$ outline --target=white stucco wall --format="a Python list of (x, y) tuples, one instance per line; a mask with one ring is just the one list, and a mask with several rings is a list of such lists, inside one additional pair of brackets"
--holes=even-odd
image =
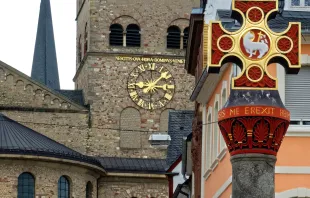
[(179, 184), (183, 184), (185, 181), (181, 172), (182, 170), (182, 164), (181, 162), (171, 171), (174, 173), (179, 173), (179, 175), (174, 176), (173, 179), (173, 191), (174, 193), (176, 188)]

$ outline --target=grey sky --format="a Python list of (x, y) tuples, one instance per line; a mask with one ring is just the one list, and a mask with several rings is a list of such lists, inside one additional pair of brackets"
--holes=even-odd
[[(19, 70), (30, 77), (36, 34), (40, 4), (40, 0), (0, 0), (0, 60)], [(76, 57), (75, 53), (76, 41), (76, 25), (75, 21), (76, 13), (76, 0), (50, 0), (51, 4), (54, 29), (54, 35), (55, 39), (61, 88), (64, 89), (73, 89), (74, 87), (73, 79), (75, 72), (75, 63)]]

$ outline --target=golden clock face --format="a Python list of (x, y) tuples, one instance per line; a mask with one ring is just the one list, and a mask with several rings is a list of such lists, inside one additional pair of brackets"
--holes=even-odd
[(129, 95), (133, 102), (142, 108), (149, 110), (153, 110), (162, 108), (168, 104), (172, 100), (175, 90), (175, 85), (173, 77), (170, 71), (165, 67), (159, 64), (153, 63), (144, 63), (139, 65), (133, 69), (129, 75), (127, 84), (128, 90)]

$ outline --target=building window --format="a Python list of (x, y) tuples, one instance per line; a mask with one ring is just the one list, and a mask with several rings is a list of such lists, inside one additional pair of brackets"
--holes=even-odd
[(87, 182), (86, 189), (86, 198), (92, 198), (93, 191), (93, 187), (91, 182)]
[(170, 26), (167, 31), (167, 48), (170, 49), (180, 49), (181, 33), (180, 28), (176, 26)]
[(32, 174), (28, 173), (22, 173), (18, 178), (18, 194), (17, 198), (34, 198), (35, 196), (35, 180)]
[(69, 198), (70, 196), (70, 184), (68, 178), (65, 176), (61, 176), (59, 180), (58, 181), (58, 198)]
[(78, 63), (80, 63), (82, 59), (82, 48), (81, 39), (81, 35), (79, 36), (78, 47)]
[(291, 120), (291, 124), (296, 125), (310, 125), (310, 102), (309, 98), (310, 94), (310, 79), (309, 81), (310, 73), (310, 67), (302, 67), (297, 75), (285, 75), (285, 104), (286, 108), (290, 111)]
[(84, 57), (87, 52), (88, 50), (88, 35), (87, 24), (86, 22), (84, 33)]
[(300, 6), (300, 0), (291, 0), (291, 6)]
[[(226, 105), (227, 99), (227, 90), (225, 87), (222, 91), (221, 97), (222, 103), (222, 108), (224, 108), (225, 103)], [(225, 147), (226, 145), (223, 137), (220, 133), (220, 151), (222, 151)]]
[(124, 34), (123, 29), (123, 27), (119, 24), (112, 24), (110, 27), (110, 37), (109, 41), (111, 46), (123, 46), (123, 32)]
[(183, 49), (187, 49), (188, 40), (189, 32), (189, 27), (188, 27), (184, 29), (183, 36)]
[(218, 154), (218, 143), (219, 139), (217, 138), (219, 137), (218, 122), (217, 124), (218, 118), (219, 102), (217, 101), (214, 106), (214, 122), (213, 127), (214, 125), (213, 134), (213, 153), (212, 162), (217, 158)]
[(212, 114), (210, 113), (208, 114), (207, 123), (207, 134), (206, 139), (207, 137), (206, 146), (206, 164), (208, 170), (210, 168), (212, 163), (211, 161), (212, 159), (211, 160), (212, 152)]
[(127, 26), (126, 33), (126, 46), (129, 47), (140, 47), (141, 39), (140, 29), (138, 25), (134, 24), (131, 24)]
[(310, 0), (291, 0), (291, 6), (303, 7), (304, 6), (310, 6)]

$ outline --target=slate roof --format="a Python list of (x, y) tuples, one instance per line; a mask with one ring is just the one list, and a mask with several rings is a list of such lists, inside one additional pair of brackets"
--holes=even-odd
[[(289, 21), (290, 22), (301, 22), (303, 32), (309, 32), (310, 30), (310, 12), (302, 11), (290, 11), (287, 10), (283, 11), (282, 15), (277, 15), (275, 19), (270, 20), (268, 23), (270, 28), (275, 31), (281, 31), (285, 30), (288, 26)], [(220, 20), (224, 21), (224, 24), (225, 28), (230, 29), (234, 29), (239, 27), (235, 23), (234, 25), (233, 20), (229, 21), (231, 14), (231, 10), (218, 10), (217, 12), (220, 19)]]
[(36, 41), (33, 60), (32, 70), (31, 74), (31, 78), (47, 86), (52, 89), (60, 89), (57, 61), (55, 45), (53, 29), (52, 17), (51, 12), (50, 0), (41, 0), (40, 11), (37, 30)]
[(84, 100), (83, 91), (81, 90), (54, 90), (57, 92), (61, 94), (69, 99), (82, 106), (84, 106)]
[(187, 137), (192, 131), (192, 123), (194, 116), (194, 111), (169, 111), (168, 133), (170, 135), (171, 139), (170, 145), (168, 147), (166, 163), (167, 163), (167, 167), (170, 167), (178, 158), (182, 153), (183, 137)]
[(49, 157), (72, 160), (77, 161), (83, 162), (95, 165), (102, 168), (100, 163), (96, 158), (83, 155), (37, 132), (25, 126), (24, 126), (0, 113), (0, 154), (31, 155)]
[(164, 159), (153, 159), (133, 158), (129, 158), (109, 157), (97, 157), (101, 164), (107, 172), (136, 173), (140, 173), (161, 174), (165, 174), (166, 162)]

